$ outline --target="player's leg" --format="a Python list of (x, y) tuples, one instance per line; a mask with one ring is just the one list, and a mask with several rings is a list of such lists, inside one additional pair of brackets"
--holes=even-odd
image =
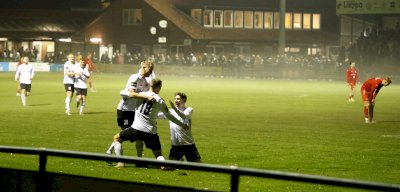
[(182, 159), (184, 155), (183, 153), (182, 146), (171, 146), (171, 147), (168, 159), (171, 160), (178, 160)]
[(372, 95), (372, 93), (365, 91), (367, 90), (361, 89), (361, 94), (363, 103), (364, 115), (365, 123), (369, 123), (370, 122), (369, 119), (369, 111), (370, 101), (371, 101), (370, 99)]
[(184, 151), (185, 155), (187, 161), (193, 162), (197, 162), (201, 163), (202, 161), (201, 162), (201, 157), (195, 145), (195, 144), (191, 145), (186, 145), (182, 147), (184, 147)]
[(21, 85), (21, 92), (20, 96), (21, 98), (22, 104), (25, 108), (26, 104), (26, 91), (25, 84), (21, 84), (20, 87)]
[[(120, 139), (120, 135), (119, 133), (117, 134), (113, 137), (113, 143), (111, 145), (113, 146), (116, 156), (121, 156), (123, 155), (122, 142), (121, 137)], [(125, 166), (123, 162), (118, 162), (116, 166), (114, 167), (121, 168)]]
[[(132, 142), (134, 142), (137, 138), (137, 130), (136, 130), (132, 128), (127, 128), (114, 136), (113, 139), (113, 144), (112, 144), (116, 155), (118, 156), (122, 156), (123, 155), (122, 144), (123, 141), (129, 140)], [(125, 164), (121, 162), (117, 162), (119, 163), (114, 167), (121, 168), (125, 166)]]
[(79, 114), (82, 115), (83, 115), (83, 112), (86, 105), (86, 95), (82, 95), (81, 97), (82, 97), (81, 101), (82, 99), (82, 104), (80, 108)]
[(21, 88), (19, 83), (17, 86), (16, 92), (16, 96), (20, 96)]
[(350, 102), (354, 102), (354, 97), (355, 89), (355, 85), (353, 83), (349, 83), (350, 91), (348, 97), (348, 101)]
[(364, 115), (365, 123), (369, 123), (369, 108), (370, 104), (368, 100), (366, 102), (364, 99), (363, 103), (364, 109)]
[(81, 100), (82, 102), (79, 113), (81, 115), (83, 115), (83, 111), (86, 105), (87, 89), (81, 89)]
[(142, 140), (138, 140), (135, 142), (137, 154), (137, 157), (141, 157), (143, 156), (143, 152), (144, 142)]
[(92, 75), (88, 78), (88, 82), (89, 86), (91, 92), (96, 92), (96, 91), (93, 87), (93, 80)]
[[(144, 140), (146, 147), (152, 149), (153, 154), (156, 159), (160, 161), (164, 161), (165, 159), (162, 155), (161, 145), (160, 143), (159, 136), (157, 134), (153, 134), (145, 133), (147, 134)], [(164, 170), (165, 168), (164, 166), (160, 166), (162, 167), (160, 168)]]
[(371, 102), (368, 109), (369, 111), (368, 115), (369, 121), (370, 123), (374, 123), (373, 119), (374, 111), (374, 104), (375, 103)]
[(72, 84), (64, 84), (64, 85), (66, 92), (65, 105), (66, 113), (67, 115), (71, 115), (70, 110), (70, 103), (73, 96), (73, 88)]

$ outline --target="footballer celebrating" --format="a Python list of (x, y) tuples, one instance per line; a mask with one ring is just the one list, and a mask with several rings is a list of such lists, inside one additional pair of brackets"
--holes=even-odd
[(89, 77), (90, 79), (90, 73), (88, 69), (86, 61), (85, 61), (81, 58), (80, 58), (74, 70), (75, 78), (74, 88), (76, 93), (77, 98), (76, 99), (76, 105), (78, 109), (80, 105), (79, 114), (79, 115), (83, 115), (83, 111), (86, 105), (87, 89), (87, 81)]
[[(134, 74), (130, 76), (125, 87), (124, 91), (127, 92), (125, 97), (119, 101), (117, 108), (117, 122), (119, 127), (123, 130), (131, 126), (134, 120), (135, 114), (135, 109), (137, 105), (136, 99), (147, 99), (138, 94), (138, 93), (142, 92), (149, 91), (150, 85), (151, 80), (155, 78), (154, 71), (153, 73), (154, 67), (154, 63), (150, 61), (146, 60), (141, 63), (139, 72)], [(135, 142), (138, 157), (142, 157), (143, 153), (143, 142), (139, 140)], [(106, 154), (111, 154), (113, 149), (112, 144), (108, 150), (107, 150)]]
[[(135, 111), (135, 118), (132, 126), (128, 128), (123, 130), (119, 133), (114, 136), (113, 139), (114, 140), (112, 144), (115, 150), (117, 156), (122, 156), (122, 142), (128, 140), (132, 142), (139, 140), (143, 140), (147, 148), (151, 149), (155, 157), (159, 160), (164, 160), (161, 150), (161, 146), (158, 134), (157, 133), (157, 121), (156, 121), (159, 112), (163, 112), (168, 119), (178, 125), (185, 129), (189, 129), (188, 125), (181, 122), (173, 116), (170, 113), (166, 104), (162, 98), (158, 95), (161, 90), (162, 85), (162, 81), (158, 78), (151, 80), (150, 91), (139, 93), (143, 97), (148, 99), (139, 99), (137, 100), (139, 103)], [(124, 163), (120, 162), (115, 166), (118, 168), (124, 167)]]

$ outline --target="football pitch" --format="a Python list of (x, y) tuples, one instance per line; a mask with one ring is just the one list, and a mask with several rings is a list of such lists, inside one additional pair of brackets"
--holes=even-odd
[[(365, 124), (360, 92), (358, 84), (354, 103), (347, 102), (348, 88), (345, 82), (246, 79), (164, 76), (159, 76), (163, 81), (163, 87), (160, 94), (165, 101), (172, 100), (176, 91), (185, 92), (188, 96), (187, 106), (194, 107), (192, 128), (197, 147), (205, 163), (221, 165), (235, 165), (242, 167), (370, 181), (396, 184), (400, 184), (400, 87), (395, 80), (389, 87), (383, 87), (376, 99), (375, 116), (375, 124)], [(74, 103), (75, 97), (71, 103), (72, 117), (65, 114), (65, 96), (62, 73), (36, 73), (32, 86), (32, 95), (27, 98), (27, 107), (22, 107), (20, 96), (16, 97), (15, 92), (17, 84), (14, 80), (14, 73), (1, 72), (0, 77), (0, 96), (1, 100), (0, 115), (0, 145), (56, 149), (100, 153), (104, 154), (112, 140), (112, 136), (120, 131), (116, 121), (116, 107), (120, 98), (119, 91), (123, 89), (130, 74), (94, 74), (94, 86), (97, 92), (88, 92), (86, 107), (83, 115), (79, 115)], [(117, 169), (104, 162), (53, 157), (49, 157), (46, 171), (119, 180), (227, 191), (230, 186), (230, 175), (185, 170), (167, 171), (150, 168), (137, 168), (132, 164), (123, 169)], [(250, 177), (240, 177), (239, 191), (353, 191), (345, 188)], [(38, 156), (0, 153), (0, 167), (33, 170), (38, 170)], [(168, 157), (170, 145), (168, 121), (159, 119), (158, 128), (164, 157)], [(134, 144), (124, 141), (124, 155), (134, 156), (136, 152)], [(143, 156), (153, 158), (152, 152), (145, 148)]]

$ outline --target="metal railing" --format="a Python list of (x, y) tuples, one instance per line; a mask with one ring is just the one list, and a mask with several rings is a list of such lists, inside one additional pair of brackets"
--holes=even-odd
[(225, 166), (202, 163), (198, 163), (174, 161), (167, 160), (163, 161), (159, 161), (154, 159), (133, 157), (120, 157), (103, 154), (82, 152), (62, 150), (39, 148), (32, 148), (8, 146), (0, 146), (0, 152), (39, 155), (39, 185), (44, 184), (40, 182), (40, 177), (44, 178), (46, 171), (47, 156), (74, 158), (117, 162), (138, 163), (156, 166), (164, 166), (182, 169), (203, 171), (230, 174), (231, 176), (231, 186), (230, 188), (232, 192), (237, 192), (239, 189), (239, 176), (250, 176), (300, 182), (345, 187), (361, 189), (385, 191), (400, 191), (400, 185), (396, 184), (390, 184), (347, 179), (309, 175), (286, 172), (265, 170), (246, 168), (242, 168), (235, 166)]

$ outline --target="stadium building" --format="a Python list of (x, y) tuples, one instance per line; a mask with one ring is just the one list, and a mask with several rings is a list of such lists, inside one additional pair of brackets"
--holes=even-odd
[[(218, 55), (232, 53), (237, 55), (262, 54), (277, 54), (279, 34), (280, 6), (279, 1), (267, 0), (248, 1), (244, 0), (227, 1), (223, 0), (205, 0), (201, 1), (188, 0), (116, 0), (98, 18), (86, 27), (85, 36), (96, 36), (102, 39), (105, 51), (111, 47), (123, 54), (127, 52), (133, 53), (138, 52), (149, 54), (167, 53), (171, 55), (180, 54), (188, 55), (191, 53), (199, 56), (205, 53)], [(330, 47), (339, 45), (339, 18), (336, 13), (334, 0), (327, 1), (311, 0), (289, 0), (286, 4), (286, 12), (284, 18), (286, 46), (285, 51), (289, 53), (312, 54), (326, 54)]]
[[(311, 55), (324, 56), (330, 58), (340, 56), (344, 48), (348, 48), (361, 37), (370, 35), (377, 28), (396, 28), (400, 20), (400, 0), (286, 0), (285, 17), (280, 17), (280, 2), (273, 0), (147, 0), (89, 0), (84, 3), (75, 0), (69, 1), (58, 1), (44, 0), (34, 1), (23, 0), (7, 2), (0, 5), (0, 42), (1, 60), (14, 60), (20, 49), (32, 50), (37, 53), (35, 60), (48, 62), (61, 63), (65, 56), (66, 52), (80, 53), (93, 52), (95, 61), (103, 55), (110, 59), (118, 55), (123, 55), (117, 63), (128, 63), (126, 54), (138, 54), (150, 56), (158, 54), (196, 56), (199, 60), (203, 57), (214, 55), (218, 56), (231, 54), (244, 56), (261, 55), (267, 57), (278, 53), (279, 39), (283, 36), (279, 29), (281, 18), (284, 18), (284, 51), (288, 54)], [(48, 61), (49, 54), (53, 59)], [(348, 58), (347, 54), (340, 58)]]

